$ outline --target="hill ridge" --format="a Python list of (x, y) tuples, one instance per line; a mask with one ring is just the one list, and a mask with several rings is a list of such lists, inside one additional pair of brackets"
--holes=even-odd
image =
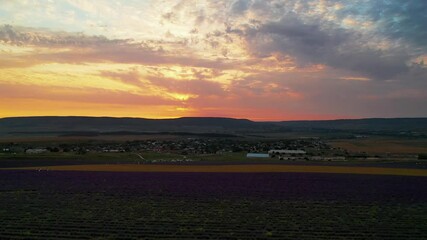
[(273, 122), (258, 122), (247, 119), (242, 119), (222, 117), (186, 117), (162, 119), (137, 118), (133, 117), (101, 117), (79, 116), (34, 116), (30, 117), (14, 117), (0, 118), (0, 133), (23, 132), (71, 132), (75, 131), (86, 132), (116, 132), (125, 131), (142, 132), (147, 131), (170, 132), (215, 132), (219, 133), (250, 132), (272, 132), (305, 131), (323, 130), (332, 131), (359, 131), (363, 132), (376, 131), (386, 131), (391, 132), (408, 131), (421, 132), (427, 135), (427, 118), (374, 118), (352, 119), (320, 120), (281, 121)]

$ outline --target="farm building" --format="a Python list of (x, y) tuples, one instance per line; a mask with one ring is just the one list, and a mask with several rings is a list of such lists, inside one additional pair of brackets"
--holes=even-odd
[(269, 154), (261, 153), (247, 153), (246, 157), (249, 158), (269, 158), (270, 156)]

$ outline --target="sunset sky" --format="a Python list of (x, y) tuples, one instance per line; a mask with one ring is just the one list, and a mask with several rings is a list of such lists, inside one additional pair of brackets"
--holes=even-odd
[(379, 117), (427, 117), (427, 1), (423, 0), (242, 0), (132, 0), (125, 1), (97, 0), (0, 0), (0, 117), (21, 116), (103, 116), (165, 118), (189, 116), (213, 116), (269, 120), (322, 119)]

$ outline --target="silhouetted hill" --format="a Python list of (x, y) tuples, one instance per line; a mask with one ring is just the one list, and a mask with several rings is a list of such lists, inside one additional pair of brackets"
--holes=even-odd
[(331, 120), (309, 121), (286, 121), (280, 122), (281, 126), (292, 128), (317, 129), (324, 129), (347, 130), (361, 130), (384, 131), (427, 131), (427, 118), (370, 118), (368, 119), (351, 119)]
[(155, 119), (133, 118), (92, 117), (15, 117), (0, 119), (0, 132), (4, 133), (23, 132), (115, 132), (126, 131), (131, 132), (151, 131), (156, 132), (160, 131), (201, 132), (226, 132), (252, 129), (257, 131), (269, 126), (273, 128), (274, 124), (261, 124), (245, 119), (217, 118), (207, 118), (203, 117), (199, 118), (192, 117), (188, 117), (173, 119)]
[(285, 132), (289, 131), (316, 132), (329, 132), (340, 131), (356, 133), (393, 134), (404, 132), (418, 132), (423, 134), (427, 134), (427, 118), (360, 119), (340, 120), (308, 121), (259, 122), (256, 122), (245, 119), (219, 118), (213, 117), (188, 117), (172, 119), (117, 118), (109, 117), (13, 117), (0, 119), (0, 133), (4, 134), (9, 133), (56, 133), (60, 134), (69, 133), (87, 132), (92, 133), (106, 133), (113, 134), (116, 132), (136, 133), (147, 132), (170, 132), (217, 133), (233, 134), (237, 132)]

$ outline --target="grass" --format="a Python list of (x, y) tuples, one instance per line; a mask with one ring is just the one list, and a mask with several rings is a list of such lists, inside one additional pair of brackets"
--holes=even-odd
[[(24, 154), (26, 153), (10, 154), (0, 153), (0, 168), (7, 167), (20, 167), (43, 166), (63, 165), (100, 164), (120, 164), (143, 163), (151, 163), (155, 161), (161, 162), (166, 161), (188, 159), (193, 161), (217, 164), (259, 163), (275, 161), (272, 159), (248, 159), (245, 152), (234, 153), (214, 154), (183, 155), (174, 153), (142, 152), (138, 153), (97, 153), (91, 152), (84, 154), (79, 154), (72, 152), (60, 152), (56, 153), (50, 152), (49, 153), (37, 154)], [(277, 158), (275, 162), (280, 162)], [(141, 155), (144, 159), (140, 159)]]
[(143, 152), (133, 153), (135, 152), (113, 153), (103, 152), (101, 153), (89, 152), (85, 154), (78, 154), (74, 152), (52, 152), (37, 154), (33, 154), (19, 153), (15, 154), (5, 153), (0, 153), (0, 161), (3, 159), (59, 159), (77, 159), (96, 160), (100, 159), (119, 160), (127, 159), (130, 160), (141, 160), (137, 154), (148, 160), (171, 159), (181, 159), (185, 156), (187, 158), (192, 158), (200, 160), (213, 161), (238, 161), (247, 160), (246, 153), (241, 152), (239, 153), (211, 154), (189, 155), (185, 155), (174, 153), (167, 153), (151, 152), (147, 152)]
[(161, 153), (150, 152), (138, 153), (146, 160), (142, 160), (136, 153), (93, 153), (79, 154), (72, 152), (63, 152), (55, 153), (49, 152), (51, 153), (35, 154), (27, 154), (23, 153), (15, 154), (0, 154), (0, 168), (23, 167), (39, 166), (62, 165), (100, 164), (129, 164), (147, 161), (164, 159), (162, 160), (183, 159), (182, 155), (177, 154)]
[(237, 162), (248, 161), (248, 159), (246, 156), (246, 152), (236, 152), (238, 153), (233, 153), (215, 154), (211, 154), (201, 155), (195, 156), (195, 158), (203, 161), (207, 161), (224, 162)]
[(294, 172), (317, 173), (353, 174), (393, 175), (410, 176), (427, 176), (427, 170), (423, 169), (384, 168), (374, 167), (349, 167), (327, 166), (308, 166), (286, 165), (213, 165), (160, 165), (138, 164), (117, 164), (113, 165), (109, 164), (103, 165), (80, 165), (58, 166), (49, 166), (18, 168), (17, 169), (37, 170), (38, 169), (62, 171), (92, 171), (115, 172)]

